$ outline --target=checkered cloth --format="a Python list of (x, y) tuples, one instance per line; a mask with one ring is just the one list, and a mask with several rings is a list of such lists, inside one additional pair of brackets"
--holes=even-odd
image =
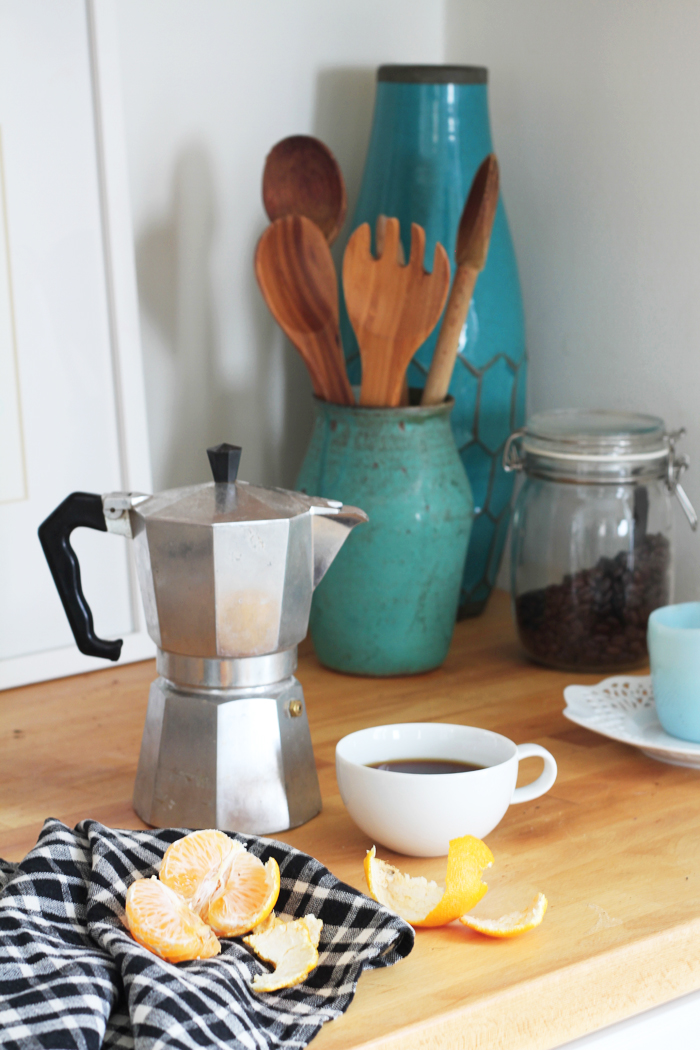
[(156, 874), (167, 846), (188, 832), (183, 829), (144, 831), (114, 830), (88, 819), (72, 830), (56, 820), (47, 820), (35, 847), (19, 865), (0, 861), (0, 1046), (5, 1050), (170, 1050), (304, 1048), (326, 1021), (338, 1017), (350, 1006), (362, 969), (390, 966), (410, 953), (415, 935), (411, 927), (392, 913), (335, 878), (320, 862), (280, 842), (232, 834), (264, 862), (273, 856), (280, 866), (281, 886), (276, 911), (297, 917), (311, 913), (323, 919), (319, 964), (300, 985), (275, 993), (255, 994), (249, 986), (253, 976), (265, 968), (239, 940), (224, 940), (220, 957), (171, 965), (138, 945), (123, 926), (126, 889), (136, 877)]

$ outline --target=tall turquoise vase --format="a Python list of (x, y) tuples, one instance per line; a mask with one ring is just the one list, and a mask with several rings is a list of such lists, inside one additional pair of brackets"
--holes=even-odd
[(460, 585), (472, 520), (473, 501), (470, 487), (452, 436), (449, 418), (452, 401), (429, 407), (381, 408), (336, 405), (316, 400), (316, 418), (311, 440), (296, 486), (301, 491), (358, 506), (369, 515), (369, 522), (356, 529), (314, 593), (309, 629), (317, 655), (326, 666), (348, 673), (368, 675), (398, 675), (419, 673), (437, 667), (445, 660), (454, 630)]
[[(483, 158), (492, 151), (487, 98), (487, 70), (479, 67), (445, 66), (384, 66), (379, 68), (374, 118), (365, 169), (351, 230), (368, 221), (373, 229), (379, 214), (399, 217), (405, 253), (410, 251), (410, 223), (415, 222), (426, 228), (426, 262), (430, 267), (436, 241), (446, 248), (454, 269), (454, 249), (459, 219), (474, 175)], [(459, 615), (464, 616), (481, 613), (495, 582), (507, 534), (514, 475), (503, 472), (500, 455), (508, 435), (525, 420), (526, 360), (523, 313), (516, 263), (502, 199), (497, 210), (486, 268), (478, 278), (470, 311), (461, 335), (459, 354), (449, 391), (456, 402), (451, 421), (455, 440), (473, 488), (475, 517), (460, 594)], [(437, 329), (419, 349), (408, 371), (409, 386), (423, 388), (437, 337)], [(343, 305), (341, 311), (341, 329), (351, 382), (359, 384), (361, 372), (358, 345)]]

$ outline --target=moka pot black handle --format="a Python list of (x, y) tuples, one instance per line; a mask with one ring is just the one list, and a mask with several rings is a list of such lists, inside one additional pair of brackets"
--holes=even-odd
[(70, 543), (70, 535), (75, 527), (86, 527), (101, 531), (107, 531), (101, 495), (75, 491), (65, 499), (45, 520), (39, 527), (38, 535), (58, 592), (79, 650), (85, 654), (115, 661), (119, 659), (123, 640), (104, 640), (95, 635), (92, 612), (82, 591), (80, 569), (77, 556)]

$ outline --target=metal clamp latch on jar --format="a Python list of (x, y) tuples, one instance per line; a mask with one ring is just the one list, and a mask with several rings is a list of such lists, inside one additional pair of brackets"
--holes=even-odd
[[(676, 455), (676, 444), (685, 433), (685, 428), (681, 428), (666, 435), (668, 446), (666, 481), (669, 491), (676, 495), (691, 527), (695, 531), (698, 526), (698, 517), (688, 496), (680, 483), (679, 478), (689, 465), (689, 457), (685, 455)], [(513, 432), (507, 440), (503, 451), (502, 464), (505, 472), (518, 472), (523, 470), (524, 459), (521, 441), (526, 433), (526, 429), (522, 428)], [(607, 457), (593, 455), (589, 457), (575, 457), (580, 459), (601, 460)], [(655, 454), (664, 457), (663, 450)], [(555, 459), (560, 457), (550, 453)]]
[(523, 465), (522, 451), (520, 447), (515, 444), (521, 440), (525, 432), (523, 427), (514, 431), (508, 438), (504, 447), (502, 459), (502, 463), (503, 467), (506, 472), (515, 472), (522, 471)]
[(681, 428), (668, 434), (669, 451), (667, 476), (666, 480), (668, 487), (677, 497), (692, 529), (697, 531), (698, 523), (698, 517), (688, 496), (680, 483), (679, 479), (683, 472), (689, 468), (689, 457), (685, 454), (676, 456), (675, 451), (677, 441), (686, 433), (685, 428)]

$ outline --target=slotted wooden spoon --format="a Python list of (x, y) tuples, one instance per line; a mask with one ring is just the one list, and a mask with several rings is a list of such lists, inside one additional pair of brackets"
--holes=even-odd
[(340, 342), (337, 280), (328, 242), (317, 225), (305, 216), (291, 215), (276, 220), (265, 230), (258, 243), (255, 256), (255, 273), (264, 298), (274, 318), (300, 353), (310, 374), (315, 395), (329, 402), (348, 405), (355, 403), (347, 375)]
[(306, 135), (295, 135), (282, 140), (273, 147), (266, 159), (263, 175), (262, 193), (264, 206), (271, 221), (290, 215), (303, 215), (310, 219), (321, 229), (329, 244), (334, 242), (343, 224), (347, 208), (346, 190), (341, 170), (333, 154), (325, 144), (314, 137)]
[(421, 401), (423, 405), (440, 404), (447, 394), (458, 351), (460, 335), (466, 319), (478, 275), (485, 266), (499, 195), (499, 170), (495, 154), (489, 154), (481, 164), (473, 180), (459, 223), (455, 252), (457, 268)]
[(370, 252), (370, 226), (364, 223), (350, 237), (343, 260), (343, 284), (348, 315), (358, 340), (362, 362), (361, 405), (399, 406), (405, 373), (412, 356), (433, 329), (441, 314), (449, 288), (450, 264), (443, 246), (436, 243), (432, 274), (424, 271), (425, 230), (415, 223), (411, 228), (411, 250), (408, 264), (403, 266), (398, 262), (399, 220), (388, 217), (384, 230), (382, 255), (376, 260)]

